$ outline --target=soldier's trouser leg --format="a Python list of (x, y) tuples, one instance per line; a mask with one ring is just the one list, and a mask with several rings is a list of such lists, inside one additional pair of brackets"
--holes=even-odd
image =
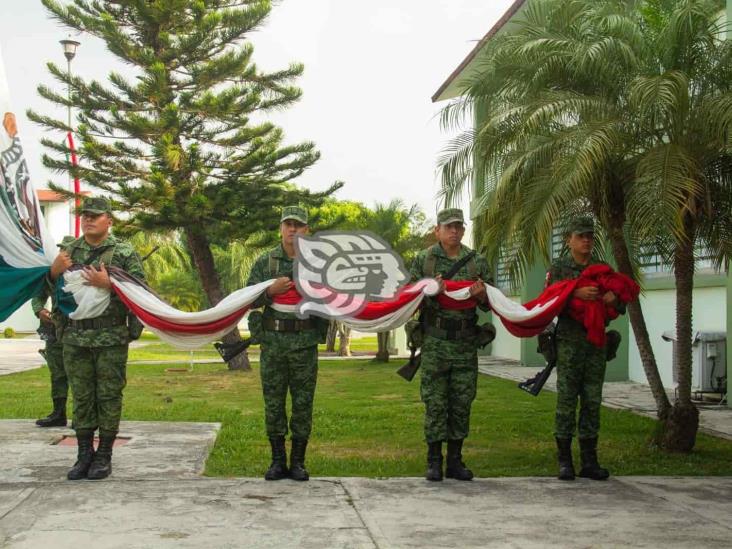
[(574, 343), (557, 339), (557, 400), (555, 422), (555, 437), (563, 439), (572, 438), (575, 432), (577, 399), (580, 391), (582, 376), (581, 353), (577, 353), (577, 348)]
[(570, 438), (574, 436), (576, 421), (577, 400), (580, 399), (579, 429), (579, 438), (589, 438), (597, 436), (599, 429), (602, 389), (605, 371), (605, 348), (599, 348), (586, 341), (565, 341), (557, 339), (557, 405), (555, 429), (555, 436), (559, 438)]
[(119, 345), (94, 348), (65, 344), (63, 355), (70, 386), (74, 397), (73, 417), (76, 430), (93, 430), (99, 427), (100, 435), (114, 435), (118, 432), (122, 406), (122, 392), (126, 384), (126, 366), (128, 350), (128, 345)]
[(286, 353), (279, 349), (262, 344), (261, 348), (260, 369), (265, 411), (265, 424), (268, 438), (280, 436), (285, 436), (287, 432), (286, 399), (289, 382), (288, 378), (289, 368)]
[(447, 440), (448, 430), (447, 426), (450, 371), (450, 365), (443, 357), (439, 347), (440, 342), (434, 338), (426, 335), (422, 351), (422, 355), (420, 373), (420, 390), (421, 398), (425, 406), (425, 416), (424, 427), (425, 439), (428, 445), (433, 443)]
[(317, 346), (288, 352), (288, 372), (289, 386), (292, 403), (292, 411), (290, 421), (290, 430), (293, 439), (308, 440), (312, 427), (312, 415), (318, 368), (317, 357)]
[(66, 399), (68, 395), (68, 382), (63, 360), (63, 344), (57, 342), (50, 345), (46, 345), (46, 360), (49, 368), (51, 380), (51, 397), (53, 400), (58, 399)]
[(467, 438), (469, 431), (470, 415), (472, 403), (476, 395), (478, 371), (477, 352), (463, 354), (464, 356), (457, 357), (452, 361), (448, 389), (447, 440), (461, 440)]
[(602, 394), (606, 365), (605, 356), (606, 352), (605, 348), (598, 348), (588, 343), (585, 353), (585, 365), (581, 387), (579, 395), (580, 405), (578, 424), (578, 434), (580, 439), (594, 438), (598, 436), (600, 425), (600, 418), (602, 399)]

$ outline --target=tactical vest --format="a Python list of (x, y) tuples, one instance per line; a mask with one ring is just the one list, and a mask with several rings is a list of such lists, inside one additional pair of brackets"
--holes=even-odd
[[(116, 246), (110, 246), (99, 255), (99, 263), (102, 263), (106, 266), (111, 266)], [(80, 248), (79, 240), (77, 239), (74, 243), (70, 244), (66, 249), (68, 254), (72, 259), (75, 251)], [(95, 259), (97, 258), (95, 256), (92, 261)]]
[[(424, 260), (423, 267), (423, 276), (430, 278), (435, 276), (435, 271), (437, 258), (435, 254), (435, 248), (440, 244), (435, 244), (429, 248)], [(473, 280), (478, 280), (478, 274), (477, 267), (474, 256), (465, 265), (468, 271), (469, 278)]]
[(273, 254), (275, 250), (271, 250), (268, 255), (269, 261), (268, 267), (270, 274), (271, 278), (276, 278), (279, 273), (279, 260)]

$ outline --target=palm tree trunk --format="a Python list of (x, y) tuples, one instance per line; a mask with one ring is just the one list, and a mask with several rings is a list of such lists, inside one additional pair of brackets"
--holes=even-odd
[(350, 347), (352, 331), (351, 328), (342, 323), (338, 322), (338, 331), (340, 336), (339, 347), (339, 356), (346, 357), (351, 357), (351, 352)]
[(337, 321), (331, 319), (328, 326), (328, 330), (326, 338), (326, 352), (335, 352), (336, 341), (338, 334), (338, 326)]
[[(665, 421), (671, 409), (671, 404), (669, 400), (659, 373), (655, 357), (640, 301), (635, 301), (627, 304), (627, 311), (645, 374), (655, 401), (659, 420)], [(619, 272), (634, 279), (634, 275), (628, 248), (623, 232), (623, 227), (613, 223), (609, 235), (614, 256)]]
[(385, 362), (389, 362), (390, 355), (388, 346), (389, 342), (389, 332), (377, 332), (377, 344), (378, 344), (376, 357), (375, 358), (376, 361)]
[(674, 273), (676, 285), (676, 349), (677, 387), (677, 399), (669, 415), (663, 444), (666, 449), (673, 451), (690, 452), (694, 446), (699, 423), (699, 411), (691, 401), (692, 337), (692, 310), (694, 266), (694, 222), (688, 214), (684, 220), (685, 238), (677, 244), (674, 254)]
[[(203, 288), (211, 305), (215, 307), (224, 297), (219, 277), (215, 269), (214, 260), (207, 237), (203, 231), (198, 231), (192, 228), (186, 228), (185, 233), (188, 246), (190, 251)], [(251, 366), (247, 353), (243, 352), (233, 359), (227, 365), (230, 370), (238, 370), (251, 371)], [(240, 342), (241, 338), (238, 330), (234, 329), (223, 337), (222, 341), (230, 344)]]

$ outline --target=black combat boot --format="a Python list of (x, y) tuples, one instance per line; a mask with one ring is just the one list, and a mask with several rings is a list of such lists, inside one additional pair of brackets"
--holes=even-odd
[(53, 401), (53, 410), (47, 417), (39, 419), (35, 422), (38, 427), (64, 427), (67, 425), (66, 408), (67, 398), (55, 398)]
[(558, 458), (559, 470), (558, 479), (563, 480), (575, 480), (575, 472), (574, 468), (571, 448), (572, 442), (572, 438), (562, 438), (556, 437), (556, 441), (558, 452)]
[(285, 436), (276, 436), (270, 438), (271, 451), (272, 455), (272, 461), (265, 475), (265, 480), (280, 480), (288, 477), (289, 473), (287, 466), (287, 459), (285, 443)]
[(472, 480), (474, 476), (472, 471), (466, 467), (462, 460), (462, 453), (463, 439), (456, 440), (448, 440), (447, 447), (447, 459), (445, 477), (463, 481), (468, 481)]
[(579, 439), (581, 455), (581, 463), (582, 467), (579, 474), (580, 477), (596, 480), (606, 480), (609, 476), (609, 471), (599, 465), (597, 455), (597, 437), (592, 438)]
[(291, 448), (290, 474), (290, 478), (297, 481), (305, 481), (309, 480), (309, 474), (305, 467), (305, 454), (308, 441), (307, 439), (297, 439), (293, 438)]
[(87, 478), (91, 480), (98, 480), (106, 478), (111, 474), (112, 468), (111, 464), (113, 445), (116, 437), (115, 435), (103, 434), (100, 433), (100, 439), (98, 447), (91, 465), (88, 472)]
[(90, 430), (76, 432), (78, 449), (77, 454), (77, 461), (67, 475), (68, 480), (78, 480), (87, 478), (87, 474), (94, 457), (93, 441), (94, 431)]
[(428, 467), (425, 476), (426, 479), (430, 481), (443, 481), (443, 473), (442, 468), (443, 464), (442, 447), (442, 441), (438, 441), (436, 442), (428, 443), (427, 462)]

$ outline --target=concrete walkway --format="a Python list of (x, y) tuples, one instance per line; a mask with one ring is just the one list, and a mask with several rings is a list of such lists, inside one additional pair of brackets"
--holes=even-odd
[(35, 428), (30, 420), (0, 421), (0, 546), (11, 548), (186, 548), (295, 547), (299, 548), (566, 547), (641, 547), (700, 548), (729, 546), (732, 535), (732, 478), (676, 478), (620, 477), (604, 482), (589, 481), (561, 482), (551, 478), (507, 478), (430, 483), (422, 479), (313, 478), (309, 483), (199, 477), (204, 458), (216, 434), (218, 424), (123, 422), (121, 434), (129, 439), (115, 451), (113, 477), (104, 481), (65, 481), (65, 472), (74, 459), (75, 447), (57, 443), (68, 430)]
[[(614, 408), (627, 409), (637, 414), (656, 418), (656, 407), (650, 388), (646, 385), (629, 381), (627, 382), (605, 382), (603, 389), (603, 405)], [(712, 435), (732, 440), (732, 408), (714, 403), (696, 403), (700, 413), (700, 430)], [(481, 373), (519, 382), (531, 377), (542, 368), (523, 366), (517, 361), (495, 357), (479, 357), (479, 368)], [(556, 392), (556, 368), (544, 386), (544, 390)], [(673, 391), (669, 391), (668, 395), (672, 402), (674, 398)], [(526, 398), (534, 398), (527, 394)]]

